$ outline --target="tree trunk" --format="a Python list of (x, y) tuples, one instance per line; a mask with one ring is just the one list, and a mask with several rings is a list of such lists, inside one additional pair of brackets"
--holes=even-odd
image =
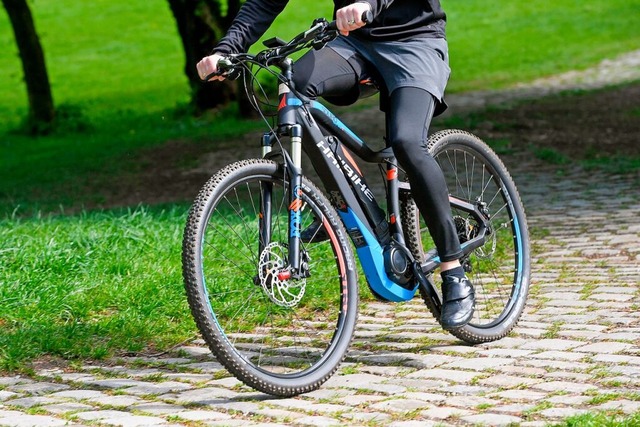
[(239, 0), (229, 1), (227, 13), (223, 18), (220, 8), (220, 2), (215, 0), (168, 0), (175, 19), (185, 53), (185, 73), (188, 79), (192, 92), (192, 102), (197, 114), (212, 108), (226, 105), (231, 101), (236, 99), (236, 92), (234, 82), (226, 81), (214, 83), (203, 83), (197, 74), (196, 65), (199, 60), (211, 53), (212, 49), (226, 31), (239, 8)]
[(53, 122), (55, 115), (55, 110), (42, 47), (37, 34), (31, 12), (26, 0), (2, 0), (12, 25), (22, 64), (28, 96), (30, 116), (34, 130), (42, 129), (42, 125), (48, 126)]

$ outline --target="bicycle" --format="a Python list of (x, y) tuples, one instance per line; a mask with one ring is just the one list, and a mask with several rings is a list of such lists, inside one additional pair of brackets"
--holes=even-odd
[[(257, 54), (230, 55), (219, 63), (219, 72), (236, 77), (241, 74), (255, 107), (261, 111), (256, 91), (262, 91), (256, 75), (265, 70), (279, 81), (277, 120), (269, 129), (261, 139), (262, 157), (242, 160), (222, 168), (204, 185), (191, 208), (185, 228), (183, 244), (183, 279), (190, 308), (200, 333), (219, 362), (237, 378), (254, 389), (277, 396), (291, 396), (316, 390), (336, 372), (351, 343), (357, 319), (359, 296), (355, 250), (371, 293), (380, 300), (392, 302), (410, 301), (418, 292), (435, 318), (439, 319), (441, 298), (432, 278), (440, 260), (411, 196), (411, 190), (388, 147), (375, 152), (322, 104), (297, 94), (291, 83), (293, 53), (310, 48), (321, 48), (336, 35), (336, 25), (321, 19), (286, 43), (276, 37), (265, 42), (266, 49)], [(462, 130), (446, 130), (431, 135), (428, 146), (446, 176), (455, 222), (464, 253), (461, 263), (476, 287), (476, 311), (470, 324), (448, 332), (472, 345), (504, 338), (515, 326), (526, 304), (530, 275), (529, 240), (525, 214), (515, 184), (498, 156), (479, 138)], [(386, 212), (378, 202), (354, 158), (378, 164), (385, 178)], [(326, 191), (321, 191), (301, 170), (303, 150), (312, 164)]]

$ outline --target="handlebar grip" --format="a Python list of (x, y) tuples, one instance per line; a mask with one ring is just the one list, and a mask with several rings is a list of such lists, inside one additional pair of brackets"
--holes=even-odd
[(373, 20), (373, 13), (370, 11), (372, 10), (368, 10), (362, 13), (361, 20), (366, 24), (370, 24)]
[(226, 57), (223, 57), (218, 60), (217, 65), (217, 71), (214, 72), (201, 79), (206, 82), (212, 78), (218, 76), (223, 76), (232, 80), (236, 78), (234, 74), (234, 65), (230, 58)]
[(338, 31), (337, 23), (334, 19), (334, 21), (328, 22), (327, 25), (327, 30), (332, 31)]
[[(369, 24), (373, 22), (373, 14), (371, 10), (368, 10), (362, 13), (361, 19), (365, 24)], [(338, 31), (337, 24), (335, 20), (330, 22), (327, 25), (327, 29), (331, 31)]]

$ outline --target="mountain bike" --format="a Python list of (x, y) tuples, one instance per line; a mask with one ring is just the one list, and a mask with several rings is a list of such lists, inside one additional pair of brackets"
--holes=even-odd
[[(256, 54), (229, 55), (218, 64), (219, 72), (244, 78), (245, 87), (257, 110), (274, 110), (272, 121), (263, 113), (268, 129), (261, 138), (261, 157), (237, 161), (214, 174), (201, 190), (191, 208), (185, 229), (182, 254), (184, 283), (192, 315), (206, 343), (219, 362), (242, 382), (260, 391), (277, 396), (291, 396), (315, 390), (334, 374), (349, 349), (358, 317), (359, 292), (357, 259), (373, 297), (386, 302), (407, 302), (419, 294), (436, 320), (440, 317), (441, 295), (433, 275), (441, 261), (412, 197), (412, 190), (390, 149), (373, 150), (320, 102), (297, 94), (292, 84), (292, 54), (304, 49), (321, 48), (337, 35), (335, 23), (321, 19), (288, 42), (275, 38), (265, 41), (266, 49)], [(446, 178), (454, 220), (464, 253), (461, 262), (476, 289), (476, 311), (469, 324), (449, 332), (471, 345), (505, 337), (516, 324), (525, 306), (530, 280), (530, 248), (525, 213), (514, 182), (496, 154), (476, 136), (460, 130), (444, 130), (430, 136), (428, 149), (440, 164)], [(385, 202), (380, 204), (357, 162), (377, 163), (383, 175)], [(268, 94), (259, 78), (262, 71), (278, 81), (278, 107), (263, 101)], [(303, 151), (314, 168), (323, 189), (302, 173)]]

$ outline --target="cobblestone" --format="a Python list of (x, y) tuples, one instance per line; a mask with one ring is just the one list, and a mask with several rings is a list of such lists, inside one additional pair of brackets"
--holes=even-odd
[[(501, 425), (542, 426), (583, 412), (634, 413), (640, 412), (640, 309), (639, 282), (640, 239), (638, 175), (614, 176), (572, 168), (559, 177), (553, 165), (539, 163), (536, 159), (505, 156), (504, 160), (513, 175), (527, 210), (534, 252), (531, 295), (521, 321), (511, 335), (495, 342), (469, 347), (442, 331), (419, 300), (397, 305), (377, 303), (363, 305), (355, 340), (375, 342), (365, 353), (352, 348), (344, 365), (350, 369), (337, 373), (317, 391), (291, 399), (274, 399), (249, 389), (223, 370), (200, 339), (161, 357), (120, 359), (118, 363), (92, 364), (65, 371), (40, 371), (30, 378), (18, 376), (0, 376), (0, 426), (52, 426), (94, 424), (124, 426), (218, 425), (223, 426), (292, 426), (379, 425), (404, 427), (438, 425)], [(614, 83), (616, 78), (640, 77), (640, 50), (623, 56), (620, 62), (636, 69), (615, 75), (617, 63), (610, 60), (591, 71), (540, 81), (511, 93), (511, 97), (524, 97), (565, 87), (576, 78), (585, 87)], [(448, 102), (473, 107), (504, 100), (509, 94), (468, 94)]]

